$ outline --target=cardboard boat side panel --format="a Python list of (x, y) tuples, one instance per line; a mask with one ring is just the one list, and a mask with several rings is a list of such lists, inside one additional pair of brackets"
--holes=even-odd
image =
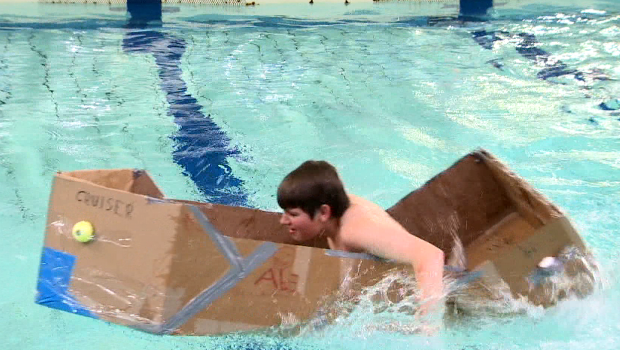
[(219, 250), (210, 236), (198, 223), (185, 205), (179, 204), (182, 208), (181, 213), (176, 223), (176, 234), (173, 241), (174, 249), (170, 252), (171, 260), (171, 272), (167, 288), (167, 296), (164, 319), (168, 320), (177, 313), (193, 299), (223, 278), (229, 271), (231, 266), (227, 257)]
[[(244, 330), (268, 327), (276, 324), (306, 322), (313, 316), (316, 311), (334, 292), (339, 290), (344, 280), (354, 275), (359, 276), (361, 283), (376, 282), (375, 265), (374, 261), (359, 259), (344, 259), (337, 256), (327, 254), (326, 250), (309, 247), (273, 243), (240, 238), (227, 238), (233, 250), (239, 254), (237, 258), (247, 260), (265, 244), (273, 244), (275, 248), (272, 255), (265, 261), (248, 269), (248, 273), (241, 276), (222, 294), (196, 310), (193, 316), (174, 330), (174, 334), (191, 334), (195, 335), (214, 334), (227, 325), (240, 325)], [(176, 258), (173, 263), (170, 285), (174, 292), (173, 301), (175, 312), (179, 312), (179, 307), (185, 307), (205, 293), (209, 293), (230, 271), (230, 264), (214, 246), (208, 230), (215, 229), (215, 225), (205, 228), (185, 207), (178, 231), (184, 233), (177, 237), (174, 256), (187, 258)], [(183, 289), (183, 298), (175, 299), (180, 289)], [(262, 215), (260, 211), (245, 211), (254, 215)], [(206, 219), (212, 224), (213, 215)], [(221, 322), (222, 326), (212, 327)], [(373, 279), (366, 278), (372, 274)]]
[[(279, 221), (281, 216), (279, 213), (241, 207), (235, 207), (224, 205), (178, 200), (174, 200), (175, 202), (189, 204), (198, 207), (213, 225), (223, 234), (230, 237), (239, 238), (244, 238), (263, 241), (268, 241), (293, 245), (302, 245), (293, 239), (284, 226)], [(308, 246), (327, 249), (328, 247), (326, 238), (322, 238), (309, 242), (304, 242), (303, 246)]]
[(563, 216), (563, 213), (540, 193), (519, 176), (512, 172), (509, 168), (496, 158), (492, 156), (487, 152), (482, 150), (477, 152), (478, 156), (482, 159), (489, 169), (498, 183), (503, 187), (507, 195), (520, 214), (533, 226), (537, 228), (553, 220)]
[(530, 296), (530, 299), (539, 301), (547, 307), (551, 303), (538, 296), (530, 295), (530, 285), (527, 279), (536, 268), (538, 263), (545, 257), (552, 256), (557, 256), (562, 250), (568, 246), (574, 246), (585, 252), (585, 247), (582, 240), (575, 233), (567, 218), (561, 217), (545, 225), (537, 230), (525, 240), (514, 244), (514, 247), (500, 249), (494, 254), (493, 263), (500, 276), (511, 288), (513, 296)]
[(449, 233), (457, 235), (465, 247), (475, 240), (491, 226), (498, 222), (508, 213), (514, 210), (510, 201), (501, 185), (497, 181), (486, 165), (477, 156), (470, 154), (461, 159), (452, 166), (430, 180), (422, 187), (412, 192), (388, 209), (388, 213), (406, 229), (411, 233), (433, 244), (443, 250), (447, 258), (455, 244), (453, 236)]
[[(146, 197), (115, 189), (107, 188), (76, 177), (71, 174), (59, 174), (55, 177), (48, 215), (45, 246), (61, 251), (76, 257), (76, 263), (71, 277), (70, 292), (82, 304), (99, 317), (109, 321), (129, 325), (139, 321), (160, 322), (166, 291), (167, 278), (170, 272), (170, 264), (173, 239), (176, 229), (175, 218), (178, 214), (181, 205), (152, 206)], [(86, 244), (75, 241), (71, 233), (73, 225), (82, 219), (93, 223), (97, 232), (95, 240)], [(128, 172), (120, 172), (122, 177)]]
[[(278, 244), (276, 253), (246, 277), (237, 282), (235, 286), (180, 327), (178, 334), (214, 334), (215, 329), (205, 327), (216, 321), (227, 323), (242, 323), (248, 328), (263, 328), (275, 325), (308, 321), (319, 307), (327, 296), (339, 289), (341, 282), (338, 266), (341, 259), (325, 256), (321, 250), (306, 247)], [(241, 239), (233, 239), (238, 246), (260, 243)]]
[[(263, 328), (284, 322), (305, 321), (311, 317), (325, 296), (338, 289), (344, 276), (341, 274), (340, 259), (326, 255), (324, 250), (320, 249), (239, 238), (221, 237), (226, 240), (234, 254), (244, 267), (244, 273), (235, 279), (230, 289), (225, 289), (222, 295), (212, 300), (174, 331), (177, 334), (212, 334), (222, 327), (212, 327), (215, 321), (230, 325), (242, 324), (245, 329)], [(220, 231), (214, 225), (205, 228), (186, 206), (183, 212), (183, 219), (179, 221), (179, 232), (183, 232), (182, 236), (177, 237), (175, 252), (170, 285), (175, 291), (184, 288), (184, 298), (176, 301), (176, 306), (185, 306), (204, 293), (211, 292), (230, 270), (231, 263), (213, 243), (213, 232), (206, 232), (210, 230)], [(268, 258), (258, 264), (250, 266), (244, 263), (267, 245), (272, 245)], [(218, 215), (225, 211), (207, 211), (209, 217), (205, 216), (211, 225), (223, 218)], [(252, 210), (242, 210), (250, 219), (268, 213)], [(241, 235), (248, 226), (242, 225), (243, 230), (234, 232)], [(241, 223), (243, 224), (248, 217), (241, 215)], [(261, 232), (270, 227), (261, 227), (257, 232)], [(226, 226), (230, 232), (235, 225)], [(204, 215), (204, 206), (200, 213)]]
[(164, 199), (164, 194), (155, 183), (151, 177), (143, 170), (133, 170), (133, 178), (132, 182), (130, 186), (130, 192), (147, 196), (153, 198), (160, 199)]
[(102, 169), (100, 170), (82, 170), (67, 172), (62, 172), (63, 176), (67, 176), (75, 179), (79, 179), (100, 186), (111, 189), (115, 189), (123, 191), (130, 191), (134, 176), (134, 169)]

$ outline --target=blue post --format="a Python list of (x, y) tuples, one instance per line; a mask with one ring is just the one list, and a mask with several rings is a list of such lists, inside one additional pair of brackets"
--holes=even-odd
[(460, 11), (459, 15), (464, 17), (475, 16), (482, 16), (486, 15), (488, 10), (493, 7), (493, 0), (460, 0)]
[(127, 10), (130, 15), (130, 24), (139, 25), (141, 24), (144, 25), (149, 22), (155, 22), (153, 21), (161, 22), (162, 18), (162, 7), (161, 0), (127, 0)]

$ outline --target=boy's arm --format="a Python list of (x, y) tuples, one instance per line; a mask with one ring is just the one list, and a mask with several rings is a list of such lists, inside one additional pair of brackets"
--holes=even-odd
[(341, 236), (345, 245), (352, 249), (365, 251), (374, 255), (404, 263), (410, 263), (413, 267), (416, 279), (421, 290), (422, 308), (422, 313), (427, 313), (432, 310), (434, 305), (443, 297), (443, 280), (444, 254), (439, 248), (409, 233), (399, 224), (387, 215), (377, 215), (367, 220), (359, 220), (355, 223), (350, 222), (341, 228)]

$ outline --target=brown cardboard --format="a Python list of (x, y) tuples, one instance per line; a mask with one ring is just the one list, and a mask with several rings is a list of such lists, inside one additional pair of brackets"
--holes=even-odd
[[(500, 281), (507, 284), (513, 297), (524, 297), (536, 305), (551, 306), (559, 300), (556, 295), (542, 295), (546, 292), (536, 288), (531, 289), (528, 279), (542, 259), (549, 256), (557, 256), (566, 247), (576, 247), (587, 257), (587, 251), (585, 245), (564, 214), (520, 177), (513, 173), (497, 159), (484, 150), (479, 150), (464, 157), (451, 167), (429, 181), (421, 188), (411, 193), (387, 211), (410, 232), (438, 246), (450, 257), (455, 243), (450, 233), (458, 236), (465, 248), (466, 268), (470, 271), (485, 271), (484, 276), (477, 284), (476, 294), (483, 294), (490, 299), (495, 285), (501, 294)], [(592, 274), (584, 267), (577, 274)], [(590, 290), (595, 281), (591, 280), (586, 288)]]
[[(403, 267), (396, 264), (357, 256), (341, 257), (336, 252), (328, 250), (326, 240), (317, 240), (304, 246), (294, 242), (279, 222), (279, 214), (253, 209), (187, 201), (166, 199), (146, 172), (121, 169), (117, 170), (92, 170), (58, 173), (54, 179), (48, 214), (45, 247), (74, 256), (68, 295), (98, 318), (156, 333), (191, 334), (211, 334), (255, 329), (307, 321), (339, 291), (344, 281), (355, 277), (354, 289), (358, 290), (383, 278), (388, 270)], [(388, 212), (409, 231), (438, 246), (450, 257), (457, 235), (465, 248), (468, 271), (484, 271), (483, 276), (460, 293), (493, 300), (493, 286), (504, 286), (516, 297), (523, 297), (538, 305), (549, 306), (571, 293), (548, 295), (548, 287), (531, 288), (528, 279), (542, 258), (557, 255), (569, 245), (585, 252), (586, 248), (566, 217), (554, 206), (487, 152), (478, 151), (468, 155), (390, 208)], [(83, 219), (94, 224), (96, 232), (95, 240), (86, 244), (77, 242), (71, 235), (72, 226)], [(576, 277), (584, 267), (572, 264), (572, 274)], [(582, 296), (592, 291), (587, 285), (579, 290)]]

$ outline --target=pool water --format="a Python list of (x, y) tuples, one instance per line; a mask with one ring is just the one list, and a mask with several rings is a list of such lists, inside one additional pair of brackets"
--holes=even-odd
[[(487, 20), (468, 22), (442, 17), (419, 16), (419, 5), (396, 3), (340, 7), (330, 15), (326, 5), (310, 12), (307, 6), (291, 5), (276, 8), (287, 15), (270, 15), (268, 6), (249, 8), (168, 7), (163, 15), (163, 25), (133, 26), (123, 10), (101, 6), (24, 4), (0, 6), (0, 184), (0, 278), (6, 286), (0, 290), (0, 342), (4, 349), (325, 349), (613, 349), (620, 340), (620, 287), (617, 274), (620, 220), (620, 114), (616, 99), (620, 98), (620, 3), (607, 0), (559, 6), (525, 3), (514, 8), (495, 9)], [(57, 170), (134, 167), (147, 169), (168, 197), (208, 201), (276, 210), (275, 191), (281, 178), (305, 159), (325, 159), (337, 166), (348, 190), (387, 207), (476, 147), (487, 148), (567, 212), (600, 262), (604, 285), (586, 300), (568, 300), (549, 310), (530, 308), (524, 314), (499, 319), (483, 317), (445, 329), (434, 338), (368, 328), (382, 317), (361, 310), (332, 326), (291, 339), (248, 334), (213, 337), (183, 337), (155, 336), (33, 304), (51, 180)]]

